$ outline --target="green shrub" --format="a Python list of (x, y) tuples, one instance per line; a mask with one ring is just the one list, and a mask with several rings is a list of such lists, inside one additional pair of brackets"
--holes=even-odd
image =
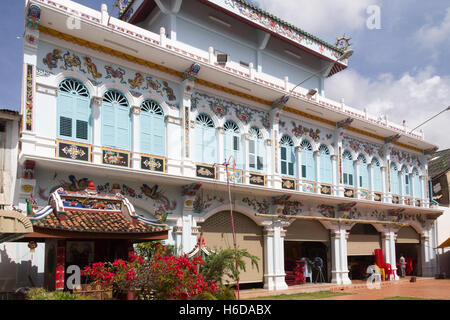
[(76, 296), (68, 292), (60, 291), (56, 291), (50, 292), (42, 288), (31, 288), (27, 293), (27, 299), (30, 300), (93, 300), (89, 297), (81, 296)]

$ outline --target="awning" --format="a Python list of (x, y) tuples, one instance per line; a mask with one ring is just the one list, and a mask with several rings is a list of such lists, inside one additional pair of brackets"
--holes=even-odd
[(439, 244), (438, 248), (443, 248), (450, 247), (450, 237), (440, 245)]
[(0, 243), (5, 242), (14, 241), (23, 237), (28, 234), (33, 232), (33, 228), (32, 224), (28, 218), (20, 213), (16, 211), (8, 210), (0, 210)]

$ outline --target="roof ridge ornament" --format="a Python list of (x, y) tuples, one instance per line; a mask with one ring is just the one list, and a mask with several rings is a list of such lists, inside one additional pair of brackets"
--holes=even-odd
[(352, 45), (350, 42), (350, 40), (353, 38), (349, 38), (345, 37), (345, 33), (343, 36), (339, 37), (336, 38), (336, 40), (335, 47), (336, 47), (345, 51), (346, 50)]
[(398, 141), (402, 135), (400, 134), (396, 134), (392, 136), (390, 136), (385, 138), (385, 144), (387, 144), (394, 143)]
[(339, 130), (339, 128), (346, 129), (347, 129), (354, 120), (354, 118), (350, 117), (349, 118), (339, 121), (336, 123), (336, 126)]

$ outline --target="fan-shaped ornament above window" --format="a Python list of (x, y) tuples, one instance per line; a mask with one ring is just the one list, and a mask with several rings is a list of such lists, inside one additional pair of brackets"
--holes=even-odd
[(110, 90), (110, 91), (105, 92), (103, 101), (106, 102), (116, 105), (124, 107), (128, 107), (128, 102), (124, 95), (123, 94), (119, 92), (114, 90)]
[(80, 81), (73, 79), (65, 79), (60, 83), (59, 88), (60, 92), (65, 92), (71, 94), (78, 95), (84, 97), (89, 97), (89, 93), (86, 87)]
[(204, 114), (197, 115), (196, 122), (198, 125), (213, 128), (214, 126), (214, 124), (212, 120), (208, 115)]
[(164, 115), (164, 113), (162, 107), (156, 102), (152, 100), (146, 100), (142, 103), (141, 107), (141, 111), (146, 112), (157, 115)]

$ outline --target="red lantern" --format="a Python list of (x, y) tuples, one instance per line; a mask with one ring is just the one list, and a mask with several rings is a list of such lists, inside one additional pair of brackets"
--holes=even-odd
[(29, 248), (31, 253), (34, 253), (36, 248), (37, 248), (37, 243), (34, 241), (30, 241), (28, 244), (28, 248)]

